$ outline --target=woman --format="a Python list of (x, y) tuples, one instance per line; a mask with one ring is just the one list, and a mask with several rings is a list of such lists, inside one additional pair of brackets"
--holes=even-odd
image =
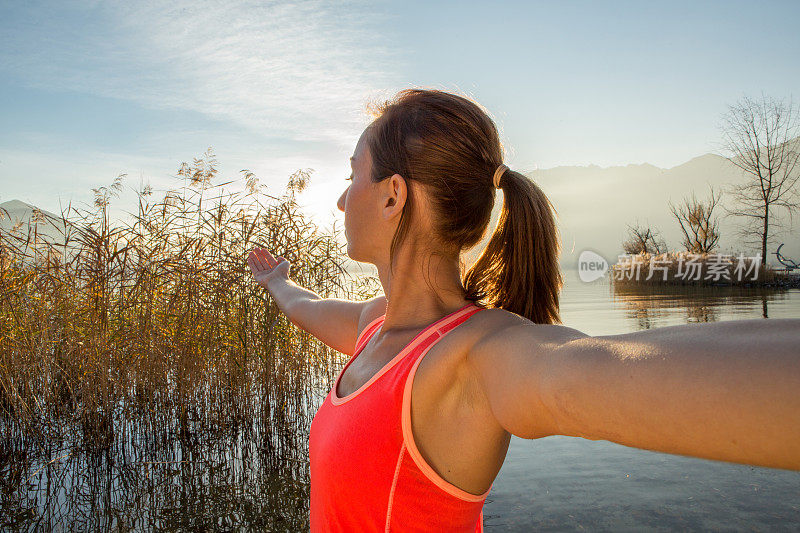
[[(560, 324), (558, 301), (562, 281), (558, 265), (559, 243), (552, 205), (530, 179), (505, 167), (496, 127), (486, 113), (470, 100), (440, 91), (405, 90), (383, 105), (358, 142), (352, 159), (352, 182), (337, 203), (344, 213), (348, 256), (355, 260), (376, 265), (385, 295), (363, 302), (324, 299), (288, 280), (289, 262), (256, 248), (247, 259), (257, 282), (265, 286), (292, 322), (350, 358), (312, 422), (310, 435), (311, 531), (482, 531), (482, 505), (504, 460), (511, 435), (532, 439), (556, 434), (606, 440), (637, 448), (800, 471), (800, 320), (749, 320), (661, 328), (620, 335), (593, 337)], [(460, 254), (478, 243), (487, 229), (497, 188), (503, 188), (505, 203), (495, 232), (476, 264), (465, 273)]]

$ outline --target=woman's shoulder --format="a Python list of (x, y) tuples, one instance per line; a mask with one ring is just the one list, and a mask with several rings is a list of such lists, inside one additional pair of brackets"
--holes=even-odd
[(385, 314), (387, 301), (385, 295), (380, 295), (366, 301), (359, 322), (359, 332), (363, 331), (364, 328)]
[(517, 344), (521, 339), (530, 344), (530, 349), (539, 346), (556, 346), (587, 334), (562, 324), (538, 324), (518, 314), (499, 308), (487, 308), (475, 314), (475, 321), (472, 325), (471, 352), (490, 353), (494, 351), (508, 349), (511, 344)]
[(464, 355), (468, 355), (478, 347), (482, 347), (496, 338), (501, 338), (503, 333), (514, 327), (527, 324), (533, 324), (533, 322), (512, 312), (499, 308), (484, 308), (473, 314), (460, 328), (463, 333), (462, 338), (465, 342)]
[(492, 331), (523, 324), (534, 324), (532, 321), (520, 315), (501, 308), (484, 308), (474, 315), (478, 320), (475, 322), (479, 325), (479, 329)]
[(470, 317), (469, 324), (471, 332), (477, 341), (496, 335), (513, 327), (524, 325), (535, 325), (532, 321), (520, 315), (501, 308), (483, 308)]

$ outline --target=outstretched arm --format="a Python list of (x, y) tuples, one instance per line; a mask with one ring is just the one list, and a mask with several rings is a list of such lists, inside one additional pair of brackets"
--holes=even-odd
[(717, 460), (796, 470), (800, 470), (800, 319), (755, 319), (665, 327), (619, 335), (589, 336), (563, 326), (534, 324), (516, 325), (491, 335), (476, 345), (469, 358), (498, 422), (514, 435), (529, 438), (558, 434), (614, 442), (632, 447)]
[(267, 249), (258, 248), (249, 253), (247, 262), (257, 283), (267, 289), (278, 307), (290, 320), (293, 324), (313, 335), (325, 344), (342, 353), (352, 355), (355, 348), (358, 334), (367, 322), (378, 317), (386, 305), (386, 298), (381, 295), (366, 301), (352, 301), (335, 298), (323, 298), (289, 279), (289, 262), (282, 257), (275, 258)]

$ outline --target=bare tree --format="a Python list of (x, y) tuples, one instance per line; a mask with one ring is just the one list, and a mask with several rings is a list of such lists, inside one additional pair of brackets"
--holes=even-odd
[(712, 215), (722, 196), (722, 192), (715, 193), (713, 186), (709, 186), (710, 192), (710, 198), (704, 201), (698, 201), (693, 191), (690, 198), (684, 198), (683, 204), (676, 206), (669, 202), (670, 210), (680, 225), (684, 236), (683, 245), (687, 251), (694, 253), (709, 253), (715, 248), (720, 237), (717, 218)]
[(633, 226), (627, 224), (628, 230), (628, 239), (623, 244), (623, 249), (626, 254), (637, 254), (641, 253), (660, 254), (666, 252), (667, 246), (665, 242), (657, 230), (650, 228), (649, 225), (640, 227), (638, 223)]
[(736, 204), (733, 209), (724, 208), (728, 214), (743, 217), (745, 221), (738, 230), (748, 245), (756, 245), (760, 240), (762, 265), (766, 263), (767, 247), (771, 236), (783, 225), (777, 217), (779, 209), (786, 209), (791, 219), (794, 210), (800, 208), (800, 195), (797, 190), (800, 153), (798, 149), (798, 121), (797, 110), (791, 101), (787, 102), (762, 95), (758, 101), (745, 97), (730, 107), (722, 120), (723, 149), (727, 152), (729, 161), (742, 170), (747, 179), (744, 183), (732, 187), (729, 192), (733, 197)]

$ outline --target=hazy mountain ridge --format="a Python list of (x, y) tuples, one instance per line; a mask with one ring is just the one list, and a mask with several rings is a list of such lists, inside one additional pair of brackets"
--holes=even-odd
[[(19, 200), (11, 200), (0, 204), (0, 206), (12, 219), (17, 221), (22, 220), (27, 220), (32, 215), (34, 210), (38, 210), (49, 218), (59, 220), (61, 217), (55, 214)], [(2, 221), (6, 221), (5, 217), (3, 217)]]
[[(627, 237), (627, 224), (649, 224), (661, 232), (670, 250), (680, 250), (682, 238), (680, 227), (669, 210), (669, 200), (677, 205), (694, 192), (699, 200), (707, 197), (709, 183), (717, 190), (727, 189), (733, 184), (742, 182), (745, 178), (741, 170), (724, 157), (709, 153), (691, 159), (679, 165), (666, 169), (645, 163), (611, 167), (587, 166), (562, 166), (530, 172), (528, 176), (544, 191), (556, 209), (562, 241), (561, 267), (565, 269), (575, 269), (580, 252), (588, 249), (599, 253), (611, 263), (616, 262), (618, 255), (623, 253), (622, 243)], [(721, 235), (718, 253), (743, 253), (747, 256), (756, 255), (758, 248), (746, 248), (734, 234), (738, 217), (724, 217), (725, 211), (717, 206)], [(774, 252), (778, 244), (785, 243), (781, 253), (795, 259), (800, 258), (800, 230), (796, 224), (788, 234), (776, 237), (768, 249), (767, 262), (777, 264)], [(493, 212), (489, 232), (493, 231), (503, 200), (498, 196)], [(480, 245), (466, 255), (473, 262), (487, 241), (486, 237)], [(732, 197), (724, 193), (720, 204), (733, 207)], [(783, 212), (781, 218), (790, 226), (788, 219)]]
[[(32, 241), (34, 232), (39, 240), (43, 240), (55, 245), (64, 245), (64, 235), (70, 227), (69, 221), (65, 224), (61, 216), (22, 201), (14, 199), (0, 204), (0, 231), (7, 233), (17, 226), (16, 234), (26, 239), (30, 231)], [(40, 214), (37, 220), (36, 211)]]

